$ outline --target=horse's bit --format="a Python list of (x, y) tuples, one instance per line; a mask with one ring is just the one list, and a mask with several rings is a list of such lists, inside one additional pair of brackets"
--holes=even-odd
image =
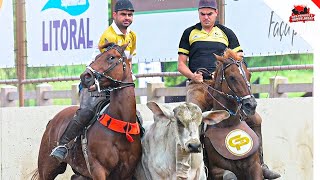
[[(120, 89), (131, 86), (135, 86), (133, 82), (125, 82), (118, 80), (115, 79), (107, 75), (107, 73), (111, 72), (114, 68), (122, 62), (123, 67), (123, 71), (127, 70), (126, 69), (126, 64), (124, 60), (125, 58), (126, 60), (126, 56), (122, 49), (118, 45), (114, 44), (113, 44), (109, 46), (108, 46), (103, 53), (104, 53), (112, 49), (114, 49), (119, 52), (122, 56), (123, 57), (119, 58), (117, 62), (115, 63), (102, 73), (99, 72), (95, 70), (90, 66), (94, 61), (89, 65), (86, 67), (94, 74), (95, 80), (95, 84), (99, 93), (105, 91), (111, 91)], [(100, 86), (100, 82), (102, 77), (104, 77), (110, 80), (118, 86), (112, 87), (110, 87), (110, 86), (102, 90), (101, 90)], [(98, 55), (101, 56), (102, 54)]]

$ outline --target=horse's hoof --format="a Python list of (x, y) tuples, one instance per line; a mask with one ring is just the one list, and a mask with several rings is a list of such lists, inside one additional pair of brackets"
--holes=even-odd
[(51, 156), (56, 158), (60, 161), (62, 161), (66, 158), (68, 151), (67, 147), (64, 145), (60, 145), (53, 149), (50, 155)]
[(225, 170), (223, 176), (223, 180), (237, 180), (237, 179), (236, 175), (232, 172), (227, 170)]
[(264, 178), (267, 179), (276, 179), (281, 177), (281, 176), (280, 174), (269, 169), (267, 165), (266, 164), (262, 164), (261, 166), (263, 173)]

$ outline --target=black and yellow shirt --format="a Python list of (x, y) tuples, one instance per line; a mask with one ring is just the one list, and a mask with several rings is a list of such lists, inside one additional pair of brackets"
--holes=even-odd
[(232, 30), (224, 26), (219, 24), (215, 24), (213, 28), (209, 33), (202, 29), (201, 23), (199, 23), (186, 29), (183, 34), (180, 41), (179, 47), (178, 54), (183, 54), (189, 56), (189, 67), (192, 72), (194, 72), (199, 68), (205, 68), (212, 72), (216, 69), (216, 59), (213, 53), (218, 55), (222, 55), (224, 51), (227, 47), (237, 52), (242, 51), (240, 45), (236, 36)]

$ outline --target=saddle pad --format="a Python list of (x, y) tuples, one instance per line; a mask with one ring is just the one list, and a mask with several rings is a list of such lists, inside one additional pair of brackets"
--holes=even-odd
[(237, 160), (245, 158), (251, 155), (256, 152), (259, 147), (259, 142), (258, 137), (254, 131), (247, 125), (245, 121), (241, 121), (238, 125), (226, 128), (219, 128), (214, 126), (208, 127), (204, 135), (209, 138), (213, 147), (214, 147), (219, 154), (228, 159)]

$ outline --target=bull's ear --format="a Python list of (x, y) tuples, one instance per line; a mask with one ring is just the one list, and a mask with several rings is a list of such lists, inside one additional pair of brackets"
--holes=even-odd
[(149, 101), (148, 103), (147, 101), (147, 107), (152, 111), (154, 115), (159, 116), (164, 116), (170, 118), (173, 116), (173, 112), (169, 108), (162, 105), (158, 105), (157, 103), (153, 101)]
[(162, 110), (160, 108), (157, 103), (153, 101), (149, 101), (148, 103), (147, 101), (147, 106), (155, 115), (159, 115), (163, 114)]
[(229, 112), (228, 112), (225, 110), (216, 110), (214, 111), (209, 111), (202, 113), (203, 122), (209, 125), (213, 125), (218, 123), (224, 120), (229, 118), (230, 116)]

